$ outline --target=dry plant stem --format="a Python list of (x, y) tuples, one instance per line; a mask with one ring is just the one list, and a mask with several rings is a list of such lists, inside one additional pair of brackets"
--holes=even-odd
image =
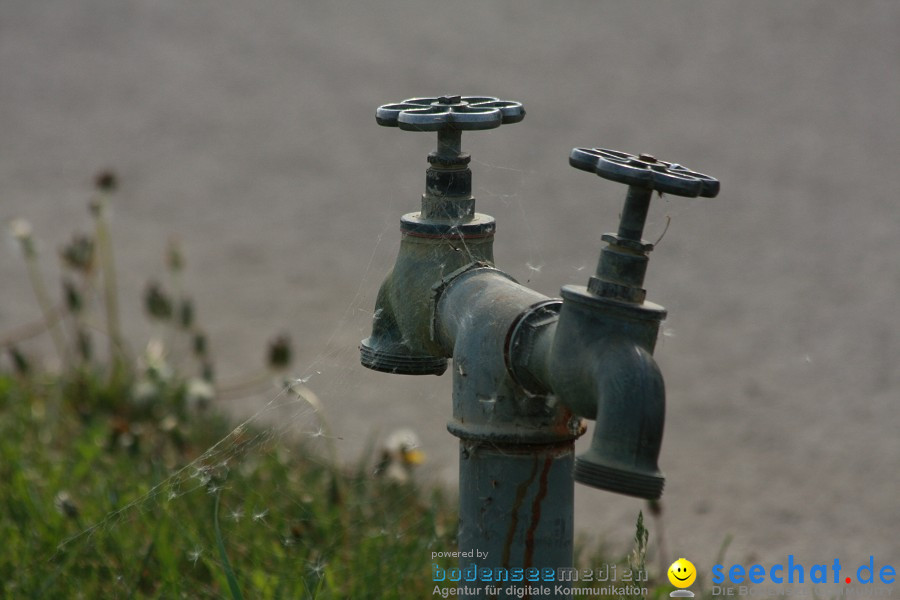
[(53, 343), (65, 370), (71, 363), (71, 359), (66, 341), (59, 326), (60, 311), (54, 308), (39, 271), (36, 254), (25, 252), (25, 258), (26, 266), (30, 282), (42, 313), (44, 322), (50, 333)]
[(121, 334), (116, 279), (111, 241), (107, 216), (107, 208), (108, 200), (106, 194), (100, 194), (97, 200), (98, 209), (96, 213), (96, 238), (103, 276), (105, 310), (107, 322), (107, 329), (109, 337), (109, 349), (110, 359), (113, 367), (111, 376), (115, 377), (123, 367), (123, 356), (124, 348)]
[(0, 348), (10, 347), (36, 337), (46, 332), (51, 327), (61, 320), (66, 313), (65, 309), (60, 305), (51, 308), (49, 319), (46, 315), (23, 324), (8, 332), (0, 339)]
[(184, 300), (183, 285), (180, 273), (176, 272), (170, 270), (170, 279), (173, 291), (174, 307), (175, 308), (173, 318), (170, 322), (170, 346), (174, 363), (180, 364), (183, 359), (183, 343), (188, 343), (193, 335), (193, 327), (187, 328), (180, 327), (180, 316), (181, 304)]
[(671, 216), (667, 215), (666, 218), (666, 223), (662, 232), (659, 237), (654, 243), (654, 248), (657, 247), (662, 240), (665, 236), (668, 230), (672, 220)]
[[(287, 393), (293, 394), (298, 399), (307, 403), (314, 411), (321, 428), (321, 437), (325, 437), (325, 443), (330, 460), (337, 462), (337, 452), (335, 440), (339, 439), (334, 435), (324, 414), (324, 410), (318, 398), (302, 384), (292, 385), (288, 379), (285, 383)], [(263, 371), (254, 375), (247, 376), (216, 387), (216, 397), (225, 400), (241, 398), (262, 390), (263, 385), (269, 385), (274, 374), (270, 371)]]
[(337, 464), (338, 460), (337, 450), (335, 442), (338, 438), (334, 436), (324, 413), (324, 408), (316, 395), (301, 383), (291, 387), (290, 391), (309, 405), (315, 411), (317, 419), (320, 425), (322, 434), (324, 434), (329, 459), (333, 464)]
[(665, 540), (663, 518), (661, 514), (655, 516), (654, 520), (656, 527), (657, 549), (658, 547), (658, 560), (660, 573), (665, 573), (671, 563), (668, 553)]

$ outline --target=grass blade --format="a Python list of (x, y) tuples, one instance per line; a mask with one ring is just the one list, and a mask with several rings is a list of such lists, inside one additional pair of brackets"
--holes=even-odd
[(235, 575), (229, 560), (227, 556), (220, 527), (219, 518), (219, 506), (221, 495), (221, 492), (216, 493), (214, 513), (214, 526), (217, 546), (233, 600), (244, 600), (241, 592)]

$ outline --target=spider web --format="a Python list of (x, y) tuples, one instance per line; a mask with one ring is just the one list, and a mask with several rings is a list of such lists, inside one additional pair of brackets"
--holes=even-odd
[[(68, 558), (104, 545), (104, 537), (124, 534), (142, 514), (157, 513), (177, 516), (184, 505), (216, 499), (218, 522), (234, 544), (241, 544), (240, 524), (252, 524), (254, 531), (265, 531), (286, 548), (296, 543), (281, 517), (272, 513), (268, 500), (251, 489), (240, 489), (232, 483), (231, 472), (252, 472), (271, 452), (284, 452), (285, 441), (302, 442), (303, 457), (278, 457), (281, 462), (302, 461), (322, 466), (354, 464), (375, 478), (378, 449), (396, 428), (410, 428), (432, 464), (414, 476), (424, 487), (453, 488), (456, 472), (456, 440), (442, 429), (450, 414), (449, 374), (440, 379), (404, 378), (400, 388), (389, 387), (397, 378), (368, 372), (359, 365), (357, 341), (368, 334), (373, 316), (375, 298), (386, 269), (396, 252), (399, 214), (417, 209), (418, 201), (387, 201), (382, 225), (376, 229), (356, 287), (346, 298), (332, 323), (326, 325), (327, 339), (312, 341), (319, 350), (293, 375), (272, 377), (269, 387), (239, 396), (239, 402), (219, 406), (237, 420), (229, 432), (186, 463), (173, 469), (146, 490), (60, 541), (55, 555), (47, 557), (48, 562), (65, 564)], [(535, 222), (528, 188), (538, 176), (533, 172), (476, 160), (471, 165), (484, 183), (475, 187), (480, 211), (494, 214), (501, 224), (496, 251), (498, 267), (505, 266), (504, 234), (511, 236), (515, 263), (506, 270), (524, 284), (553, 297), (562, 283), (585, 284), (600, 246), (597, 239), (588, 240), (583, 264), (567, 264), (568, 251), (559, 259), (543, 248), (541, 232), (547, 223)], [(196, 534), (181, 535), (175, 551), (186, 568), (225, 569), (215, 539)], [(320, 553), (307, 553), (304, 566), (294, 577), (312, 581), (320, 580), (329, 565)], [(401, 488), (399, 501), (413, 503), (420, 491), (413, 487)], [(373, 403), (360, 418), (351, 415), (358, 407), (353, 398), (364, 398)], [(431, 407), (402, 417), (404, 402)], [(382, 532), (410, 529), (416, 524), (385, 523)], [(648, 231), (663, 230), (665, 218), (656, 217), (648, 223)], [(382, 419), (366, 418), (379, 413), (378, 403), (390, 408)], [(413, 186), (406, 185), (404, 197), (417, 198)], [(124, 591), (132, 578), (119, 573)], [(408, 397), (385, 399), (390, 394), (404, 394)], [(517, 228), (524, 234), (511, 233)]]

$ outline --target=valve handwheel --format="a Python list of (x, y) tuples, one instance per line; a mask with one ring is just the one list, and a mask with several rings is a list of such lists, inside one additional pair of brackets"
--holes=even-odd
[[(379, 293), (380, 316), (376, 319), (371, 336), (360, 343), (362, 365), (375, 370), (413, 375), (440, 374), (447, 369), (447, 358), (435, 350), (431, 332), (421, 330), (420, 325), (432, 323), (427, 302), (410, 304), (409, 296), (416, 297), (416, 289), (427, 297), (433, 293), (432, 285), (449, 273), (468, 265), (493, 262), (493, 237), (496, 227), (493, 217), (475, 212), (475, 199), (472, 195), (472, 174), (468, 166), (470, 155), (461, 152), (461, 132), (493, 129), (524, 120), (525, 112), (522, 103), (483, 96), (448, 96), (414, 98), (377, 107), (376, 120), (379, 125), (410, 131), (437, 132), (437, 149), (428, 155), (425, 192), (422, 196), (420, 211), (404, 214), (399, 220), (404, 242), (392, 276)], [(459, 252), (457, 240), (462, 240), (466, 252)]]
[(648, 154), (634, 155), (620, 151), (598, 148), (573, 148), (569, 158), (570, 165), (578, 169), (595, 173), (601, 177), (631, 186), (640, 187), (674, 195), (690, 197), (715, 197), (719, 191), (719, 181), (711, 177), (688, 169), (681, 165), (660, 160)]
[(376, 120), (379, 125), (394, 127), (410, 131), (439, 131), (447, 129), (466, 130), (480, 130), (496, 128), (503, 124), (515, 123), (524, 119), (525, 111), (520, 102), (501, 100), (494, 97), (468, 96), (455, 95), (429, 98), (410, 98), (399, 103), (383, 105), (376, 110)]
[[(426, 191), (423, 196), (421, 216), (424, 222), (415, 224), (404, 216), (403, 223), (418, 230), (425, 226), (424, 221), (451, 221), (467, 224), (475, 219), (475, 200), (472, 194), (472, 174), (468, 167), (470, 156), (461, 150), (461, 132), (494, 129), (504, 124), (518, 123), (524, 119), (525, 111), (522, 103), (485, 96), (445, 95), (447, 96), (410, 98), (398, 103), (381, 105), (376, 111), (376, 120), (379, 125), (411, 131), (437, 132), (437, 148), (427, 156), (430, 166), (426, 172)], [(487, 220), (483, 225), (478, 225), (476, 233), (487, 233)]]
[(649, 251), (653, 246), (642, 241), (641, 236), (653, 191), (688, 197), (715, 197), (719, 192), (719, 181), (707, 175), (690, 170), (679, 164), (662, 161), (648, 154), (633, 155), (625, 152), (600, 148), (573, 148), (568, 160), (571, 166), (629, 186), (617, 236), (615, 242), (623, 246), (633, 246), (642, 251)]
[(425, 131), (438, 133), (438, 150), (429, 157), (429, 161), (433, 164), (451, 167), (467, 164), (469, 157), (461, 152), (461, 132), (492, 129), (504, 124), (518, 123), (524, 119), (525, 111), (521, 102), (502, 100), (494, 97), (449, 95), (445, 96), (407, 99), (399, 103), (382, 105), (376, 110), (376, 120), (379, 125), (398, 128), (407, 131)]
[(619, 151), (600, 148), (574, 148), (569, 155), (569, 164), (578, 169), (597, 174), (601, 177), (627, 185), (628, 189), (617, 233), (606, 233), (600, 238), (610, 245), (603, 249), (596, 273), (589, 280), (588, 289), (596, 295), (638, 304), (643, 303), (646, 293), (642, 286), (647, 263), (646, 253), (653, 249), (653, 244), (641, 239), (653, 192), (689, 197), (716, 197), (719, 192), (719, 181), (707, 175), (690, 170), (679, 164), (659, 160), (648, 154), (634, 155)]

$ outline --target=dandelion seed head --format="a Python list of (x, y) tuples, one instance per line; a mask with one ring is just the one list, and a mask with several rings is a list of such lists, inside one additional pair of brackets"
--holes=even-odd
[(54, 499), (55, 508), (63, 515), (69, 518), (77, 518), (79, 514), (79, 510), (67, 491), (63, 490), (57, 493)]
[(31, 239), (33, 232), (33, 228), (28, 220), (21, 218), (15, 218), (10, 224), (10, 230), (13, 236), (18, 242), (22, 242)]
[(205, 485), (209, 484), (212, 479), (212, 476), (209, 467), (205, 466), (196, 467), (192, 477), (198, 480), (201, 485)]
[(265, 519), (269, 511), (268, 509), (264, 509), (264, 510), (256, 512), (252, 515), (252, 520), (255, 522), (259, 522)]
[(201, 411), (210, 405), (215, 397), (215, 389), (209, 382), (201, 378), (193, 377), (188, 381), (186, 389), (186, 401), (191, 410)]
[(195, 567), (196, 565), (203, 553), (203, 549), (196, 546), (193, 550), (189, 551), (187, 555), (188, 559), (192, 562)]
[(328, 566), (326, 562), (322, 561), (317, 561), (314, 563), (309, 564), (309, 568), (311, 572), (317, 576), (321, 576), (324, 572)]

